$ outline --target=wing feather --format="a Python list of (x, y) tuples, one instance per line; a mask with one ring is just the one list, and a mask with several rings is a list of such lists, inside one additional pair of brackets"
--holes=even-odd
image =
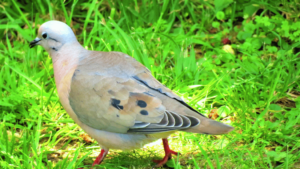
[(164, 132), (175, 130), (183, 130), (200, 124), (200, 119), (187, 115), (179, 114), (173, 111), (167, 110), (160, 97), (157, 97), (157, 93), (162, 94), (181, 103), (184, 101), (169, 89), (164, 86), (153, 77), (148, 69), (132, 58), (119, 53), (114, 54), (110, 53), (97, 58), (98, 57), (81, 60), (82, 64), (78, 66), (72, 78), (69, 96), (70, 104), (80, 121), (96, 129), (120, 133), (135, 133), (144, 134)]

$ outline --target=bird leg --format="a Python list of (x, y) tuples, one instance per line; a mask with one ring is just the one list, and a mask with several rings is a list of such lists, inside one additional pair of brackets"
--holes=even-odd
[(107, 150), (103, 148), (102, 148), (100, 153), (92, 165), (93, 166), (101, 164), (101, 163), (105, 157), (108, 153), (108, 148)]
[(165, 154), (164, 158), (161, 160), (153, 160), (153, 162), (158, 163), (154, 166), (156, 167), (160, 167), (164, 165), (169, 159), (171, 159), (172, 154), (174, 155), (178, 155), (178, 153), (170, 149), (167, 138), (164, 138), (162, 139), (164, 148)]
[[(105, 157), (108, 153), (108, 150), (110, 149), (106, 149), (102, 148), (100, 153), (92, 165), (93, 166), (101, 164), (101, 163)], [(82, 168), (76, 168), (79, 169), (84, 169)]]

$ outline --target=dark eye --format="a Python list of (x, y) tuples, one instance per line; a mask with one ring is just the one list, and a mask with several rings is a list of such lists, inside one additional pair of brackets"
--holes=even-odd
[(42, 36), (45, 40), (47, 37), (47, 33), (45, 31), (43, 34), (42, 32)]

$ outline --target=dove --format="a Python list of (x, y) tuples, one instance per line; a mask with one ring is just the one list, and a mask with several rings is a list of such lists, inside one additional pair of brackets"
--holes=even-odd
[(98, 142), (102, 151), (91, 166), (99, 165), (103, 160), (110, 149), (114, 149), (129, 150), (143, 147), (146, 144), (154, 141), (158, 139), (162, 139), (165, 155), (162, 160), (154, 160), (156, 167), (162, 166), (170, 159), (172, 155), (177, 155), (178, 153), (170, 149), (167, 138), (171, 134), (177, 131), (216, 135), (228, 133), (234, 129), (232, 126), (215, 121), (206, 117), (190, 106), (181, 98), (154, 78), (149, 70), (139, 62), (129, 55), (119, 52), (105, 52), (88, 50), (81, 46), (71, 28), (63, 22), (53, 20), (43, 23), (38, 30), (38, 36), (29, 44), (30, 48), (40, 44), (51, 56), (53, 65), (55, 82), (60, 101), (65, 110), (74, 121), (89, 135)]

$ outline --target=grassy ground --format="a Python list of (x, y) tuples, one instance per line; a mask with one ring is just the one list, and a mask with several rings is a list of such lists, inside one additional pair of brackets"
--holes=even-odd
[[(22, 1), (11, 0), (0, 2), (0, 127), (0, 168), (49, 168), (74, 168), (91, 165), (101, 149), (96, 142), (90, 139), (66, 114), (59, 102), (54, 82), (51, 58), (41, 47), (29, 49), (28, 42), (35, 38), (39, 26), (46, 21), (53, 19), (64, 21), (70, 25), (81, 43), (88, 49), (106, 51), (121, 51), (134, 57), (150, 69), (156, 78), (183, 98), (192, 106), (207, 116), (235, 126), (235, 130), (227, 135), (213, 136), (179, 132), (170, 137), (170, 146), (182, 154), (168, 162), (166, 168), (300, 168), (300, 87), (300, 66), (299, 62), (300, 40), (299, 2), (295, 0), (270, 1), (222, 0), (208, 1), (184, 0), (135, 1), (127, 0), (115, 2), (91, 0), (87, 2), (77, 1), (50, 0)], [(102, 166), (108, 168), (151, 168), (151, 159), (164, 156), (160, 140), (141, 149), (125, 152), (114, 150), (110, 151)], [(222, 41), (227, 38), (232, 42), (225, 45)]]

